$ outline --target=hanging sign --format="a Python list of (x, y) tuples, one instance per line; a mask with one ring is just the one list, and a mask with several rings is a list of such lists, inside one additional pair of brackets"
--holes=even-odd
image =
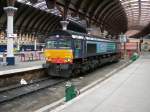
[(9, 38), (13, 38), (17, 37), (17, 34), (8, 34), (7, 37)]
[(126, 43), (127, 41), (127, 36), (125, 35), (120, 35), (120, 39), (119, 37), (121, 43)]

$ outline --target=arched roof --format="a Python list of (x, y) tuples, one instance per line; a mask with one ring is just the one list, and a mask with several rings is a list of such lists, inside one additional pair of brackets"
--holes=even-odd
[[(101, 28), (101, 30), (105, 30), (109, 32), (111, 34), (119, 34), (122, 32), (126, 32), (127, 28), (127, 19), (126, 14), (119, 0), (16, 0), (15, 5), (18, 9), (18, 10), (15, 15), (14, 21), (15, 31), (22, 32), (29, 32), (42, 33), (46, 34), (52, 31), (61, 27), (59, 21), (62, 20), (62, 16), (63, 16), (65, 12), (64, 12), (63, 8), (66, 7), (66, 3), (68, 3), (68, 14), (72, 16), (73, 19), (78, 19), (82, 21), (85, 21), (89, 24), (94, 24)], [(4, 12), (3, 7), (7, 6), (6, 1), (7, 0), (1, 0), (0, 3), (0, 29), (4, 29), (6, 26), (6, 15)], [(83, 27), (75, 22), (71, 22), (71, 23), (69, 27), (72, 28), (71, 26), (73, 25), (74, 29), (78, 29), (81, 31), (85, 31), (85, 27), (86, 25)]]

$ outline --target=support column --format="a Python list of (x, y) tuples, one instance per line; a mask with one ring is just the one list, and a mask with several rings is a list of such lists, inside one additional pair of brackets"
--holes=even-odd
[(92, 30), (93, 29), (89, 27), (86, 29), (88, 34), (90, 35)]
[(35, 38), (34, 43), (34, 51), (38, 50), (37, 49), (37, 40)]
[(18, 37), (17, 40), (17, 51), (20, 51), (20, 41)]
[(15, 59), (13, 51), (13, 18), (14, 14), (17, 9), (18, 8), (16, 8), (12, 6), (7, 6), (9, 7), (5, 7), (4, 10), (6, 11), (7, 15), (7, 58), (6, 59), (7, 65), (15, 65)]
[(62, 29), (65, 30), (67, 30), (67, 26), (69, 23), (69, 21), (60, 21), (61, 25), (62, 25)]

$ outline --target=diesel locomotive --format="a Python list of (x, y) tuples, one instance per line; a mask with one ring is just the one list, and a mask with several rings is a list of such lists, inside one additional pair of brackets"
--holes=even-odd
[(73, 76), (77, 74), (86, 72), (90, 70), (93, 70), (103, 64), (109, 62), (118, 61), (120, 56), (120, 43), (117, 41), (103, 38), (95, 36), (77, 32), (72, 31), (68, 30), (59, 30), (50, 34), (50, 35), (46, 40), (46, 47), (44, 51), (44, 54), (46, 58), (46, 62), (45, 67), (47, 67), (48, 73), (51, 76), (63, 77), (65, 78)]

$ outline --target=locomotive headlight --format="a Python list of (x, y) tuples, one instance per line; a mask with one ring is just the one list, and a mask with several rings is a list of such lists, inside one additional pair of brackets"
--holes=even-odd
[(72, 59), (68, 58), (68, 62), (71, 62), (71, 60)]
[(71, 62), (71, 59), (69, 58), (65, 58), (65, 62)]

